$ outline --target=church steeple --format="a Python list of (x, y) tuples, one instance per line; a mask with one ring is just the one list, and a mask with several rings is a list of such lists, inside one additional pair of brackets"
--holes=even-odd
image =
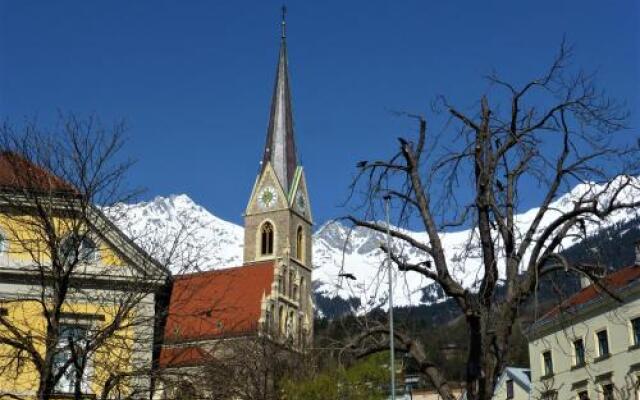
[(253, 188), (245, 213), (245, 235), (244, 258), (245, 262), (252, 262), (270, 259), (292, 259), (304, 269), (311, 269), (311, 234), (312, 218), (304, 169), (298, 162), (296, 151), (287, 60), (287, 49), (284, 13), (283, 9), (281, 41), (265, 148), (261, 167)]
[(266, 332), (273, 336), (302, 349), (313, 335), (313, 303), (311, 298), (312, 266), (312, 215), (304, 169), (298, 162), (294, 137), (293, 115), (287, 61), (287, 53), (285, 11), (284, 6), (281, 24), (281, 40), (265, 148), (261, 168), (255, 181), (244, 215), (244, 264), (273, 263), (273, 277), (272, 289), (263, 298), (261, 321)]
[(283, 8), (281, 41), (273, 95), (272, 99), (266, 144), (262, 164), (262, 172), (269, 161), (285, 193), (288, 194), (293, 179), (297, 164), (296, 148), (294, 138), (293, 113), (292, 108), (287, 59), (285, 8)]

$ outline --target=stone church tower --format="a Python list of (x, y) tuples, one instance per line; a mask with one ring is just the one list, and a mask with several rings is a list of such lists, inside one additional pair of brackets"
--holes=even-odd
[[(283, 28), (265, 148), (260, 167), (245, 213), (244, 262), (239, 266), (229, 266), (174, 276), (170, 295), (158, 364), (160, 368), (169, 370), (184, 368), (191, 373), (196, 368), (208, 365), (221, 349), (215, 344), (232, 337), (237, 344), (244, 338), (247, 346), (251, 346), (255, 337), (266, 337), (287, 349), (295, 351), (303, 351), (310, 346), (313, 335), (313, 306), (311, 294), (312, 270), (312, 217), (304, 172), (297, 159), (287, 61), (287, 52), (283, 21)], [(180, 394), (181, 386), (176, 382), (175, 390)]]
[(266, 143), (260, 169), (245, 212), (244, 265), (271, 260), (275, 261), (273, 290), (263, 315), (264, 326), (285, 336), (310, 337), (313, 320), (311, 295), (312, 249), (311, 231), (312, 219), (306, 181), (303, 168), (298, 161), (295, 144), (292, 105), (288, 69), (285, 24), (283, 19), (281, 42), (269, 120)]

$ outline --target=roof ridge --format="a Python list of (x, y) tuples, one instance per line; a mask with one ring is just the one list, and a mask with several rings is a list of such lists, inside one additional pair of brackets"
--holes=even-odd
[[(604, 291), (594, 283), (591, 284), (581, 289), (570, 296), (560, 303), (553, 307), (539, 318), (535, 323), (542, 323), (555, 318), (562, 309), (569, 309), (592, 302), (606, 294), (606, 290)], [(617, 291), (623, 289), (628, 286), (629, 281), (634, 281), (640, 277), (640, 275), (633, 278), (628, 279), (623, 282), (615, 282), (618, 277), (623, 277), (635, 268), (640, 270), (640, 266), (636, 265), (630, 265), (619, 269), (612, 273), (605, 276), (601, 279), (600, 284), (606, 288)], [(594, 292), (593, 296), (590, 295), (582, 301), (573, 304), (574, 301), (584, 295), (585, 297), (589, 292)], [(606, 287), (611, 285), (611, 288)]]
[(232, 266), (215, 269), (204, 271), (196, 271), (180, 274), (173, 275), (175, 279), (185, 279), (190, 277), (208, 275), (214, 275), (218, 273), (234, 270), (237, 270), (251, 267), (255, 268), (262, 267), (275, 264), (275, 260), (267, 260), (236, 266)]

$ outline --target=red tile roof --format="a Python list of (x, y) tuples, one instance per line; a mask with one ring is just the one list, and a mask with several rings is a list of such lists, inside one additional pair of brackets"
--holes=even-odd
[[(561, 304), (553, 308), (541, 318), (539, 322), (546, 322), (555, 318), (560, 312), (577, 308), (590, 302), (602, 296), (607, 296), (602, 289), (593, 284), (579, 291)], [(605, 277), (600, 283), (605, 289), (613, 293), (624, 288), (634, 281), (640, 279), (640, 266), (631, 266), (619, 270)]]
[(226, 336), (237, 336), (255, 332), (257, 328), (261, 312), (261, 301), (264, 295), (270, 294), (274, 271), (274, 261), (268, 261), (237, 267), (176, 276), (173, 284), (164, 336), (164, 344), (211, 339)]
[(159, 358), (159, 366), (162, 368), (191, 366), (201, 364), (203, 360), (210, 356), (205, 350), (198, 346), (187, 346), (185, 347), (178, 347), (170, 348), (162, 347)]
[(0, 153), (0, 189), (19, 190), (31, 189), (32, 190), (76, 193), (75, 189), (71, 185), (49, 171), (37, 165), (22, 156), (15, 153), (5, 151)]

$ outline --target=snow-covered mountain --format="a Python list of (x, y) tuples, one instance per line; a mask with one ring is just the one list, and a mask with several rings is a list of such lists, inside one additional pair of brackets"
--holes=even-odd
[[(117, 214), (125, 218), (116, 218), (116, 223), (152, 254), (162, 260), (171, 260), (170, 266), (174, 272), (201, 270), (242, 265), (243, 228), (215, 216), (183, 194), (166, 197), (156, 197), (153, 201), (121, 206), (108, 212)], [(330, 296), (335, 295), (345, 298), (354, 297), (359, 298), (362, 304), (374, 307), (384, 301), (387, 291), (387, 271), (383, 268), (384, 258), (378, 244), (385, 238), (382, 234), (363, 228), (352, 229), (338, 222), (329, 222), (318, 228), (313, 237), (313, 260), (315, 269), (313, 274), (316, 290)], [(455, 232), (443, 232), (441, 237), (454, 277), (468, 288), (475, 288), (480, 270), (480, 254), (474, 230), (463, 230)], [(428, 303), (441, 300), (442, 295), (435, 286), (430, 286), (430, 281), (418, 274), (410, 272), (397, 274), (394, 302), (398, 305)], [(579, 196), (602, 190), (603, 186), (582, 184), (555, 201), (541, 224), (541, 230), (556, 216), (574, 206), (573, 201)], [(604, 223), (592, 222), (585, 227), (590, 235), (602, 228), (638, 217), (637, 212), (623, 211), (615, 214)], [(517, 216), (516, 223), (521, 233), (531, 224), (538, 210), (534, 208)], [(409, 261), (421, 261), (426, 257), (412, 248), (400, 248), (401, 243), (393, 243)], [(620, 198), (625, 201), (640, 200), (640, 191), (632, 187), (623, 188)], [(405, 231), (417, 240), (426, 241), (426, 233)], [(568, 238), (562, 243), (566, 247), (572, 246), (574, 239)], [(339, 277), (344, 273), (352, 274), (356, 280)], [(615, 181), (610, 190), (616, 190)]]
[(157, 197), (151, 201), (134, 204), (121, 204), (106, 211), (118, 226), (138, 244), (170, 268), (175, 273), (203, 270), (219, 267), (238, 266), (242, 261), (244, 231), (242, 227), (219, 218), (194, 202), (185, 194)]

